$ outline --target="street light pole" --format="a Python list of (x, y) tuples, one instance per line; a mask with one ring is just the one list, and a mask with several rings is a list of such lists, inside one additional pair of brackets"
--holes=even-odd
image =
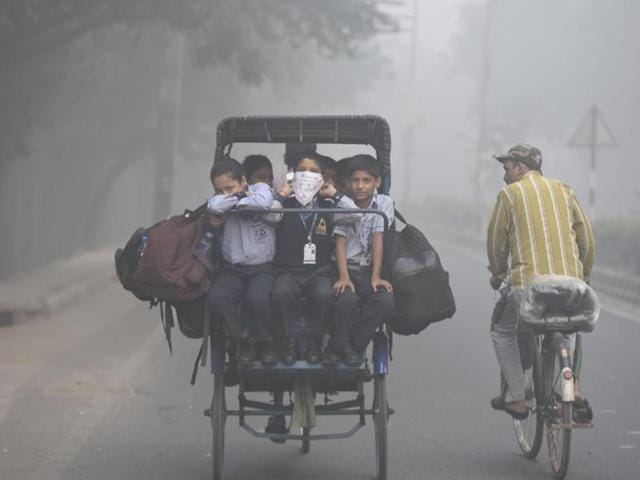
[[(412, 173), (412, 166), (415, 154), (415, 129), (418, 122), (412, 118), (406, 128), (404, 155), (404, 182), (403, 187), (404, 191), (403, 198), (405, 205), (408, 205), (411, 194), (410, 188)], [(417, 57), (418, 34), (419, 22), (419, 0), (413, 0), (412, 13), (412, 22), (410, 43), (409, 73), (408, 78), (408, 87), (407, 91), (409, 96), (413, 98), (415, 91), (416, 63)], [(410, 97), (407, 104), (411, 105), (414, 99)]]
[[(478, 208), (482, 203), (482, 177), (483, 165), (486, 160), (485, 156), (487, 144), (487, 108), (489, 92), (489, 88), (491, 49), (491, 32), (493, 20), (493, 0), (486, 0), (485, 7), (484, 25), (482, 51), (482, 61), (479, 91), (478, 120), (478, 133), (476, 147), (476, 164), (473, 170), (473, 180), (475, 204)], [(484, 226), (484, 220), (480, 220), (480, 229), (482, 230)]]
[(167, 48), (165, 54), (165, 63), (163, 67), (163, 76), (160, 87), (158, 111), (158, 133), (156, 155), (155, 193), (153, 209), (153, 222), (167, 217), (171, 213), (173, 192), (174, 164), (177, 151), (177, 140), (179, 128), (179, 113), (181, 101), (184, 40), (183, 35), (167, 29)]

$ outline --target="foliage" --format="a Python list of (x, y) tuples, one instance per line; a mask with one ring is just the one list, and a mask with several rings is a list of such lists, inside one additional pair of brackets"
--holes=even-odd
[(616, 218), (606, 218), (594, 222), (594, 231), (596, 238), (596, 249), (597, 263), (618, 270), (627, 272), (636, 275), (640, 275), (640, 217), (618, 217)]
[(168, 29), (182, 31), (186, 36), (190, 51), (202, 67), (224, 65), (233, 69), (241, 81), (247, 84), (260, 84), (275, 68), (280, 50), (285, 43), (297, 47), (312, 45), (324, 55), (356, 55), (364, 42), (377, 33), (397, 29), (396, 21), (383, 9), (390, 0), (324, 0), (321, 5), (313, 0), (142, 0), (58, 0), (54, 2), (41, 0), (4, 0), (0, 5), (0, 104), (4, 105), (0, 113), (0, 166), (10, 158), (25, 154), (27, 136), (31, 128), (39, 123), (43, 110), (68, 70), (84, 59), (68, 52), (80, 40), (90, 34), (113, 30), (115, 24), (126, 28), (117, 34), (134, 44), (137, 38), (151, 30)]
[[(640, 41), (640, 32), (636, 26), (636, 20), (640, 14), (640, 3), (623, 1), (561, 2), (550, 0), (475, 1), (469, 0), (461, 8), (459, 28), (450, 57), (452, 72), (478, 78), (483, 59), (483, 37), (485, 25), (485, 5), (491, 4), (488, 43), (490, 113), (492, 140), (502, 147), (506, 137), (511, 138), (538, 135), (565, 143), (580, 117), (594, 101), (615, 104), (630, 92), (635, 92), (640, 78), (640, 60), (631, 47)], [(633, 109), (626, 112), (631, 117)]]
[[(603, 218), (595, 221), (593, 226), (596, 243), (596, 265), (640, 276), (640, 217), (636, 216)], [(429, 195), (421, 203), (418, 211), (417, 205), (413, 205), (414, 217), (419, 216), (425, 219), (425, 224), (447, 229), (458, 237), (474, 243), (484, 241), (484, 232), (479, 234), (479, 228), (484, 216), (491, 214), (487, 207), (478, 208), (471, 203), (444, 196), (433, 196)]]
[[(566, 1), (544, 0), (466, 0), (461, 6), (458, 29), (449, 57), (451, 74), (470, 78), (477, 85), (481, 84), (483, 61), (486, 54), (488, 73), (485, 155), (502, 151), (508, 146), (523, 141), (538, 144), (545, 153), (556, 153), (554, 160), (563, 174), (587, 166), (579, 160), (589, 158), (586, 150), (569, 150), (568, 143), (583, 117), (594, 103), (599, 106), (618, 143), (617, 149), (601, 150), (598, 154), (598, 211), (607, 213), (624, 208), (634, 201), (633, 192), (640, 167), (636, 159), (636, 140), (639, 135), (640, 100), (637, 91), (640, 80), (640, 57), (634, 48), (640, 41), (640, 31), (637, 27), (637, 20), (640, 16), (640, 2), (621, 0)], [(477, 120), (479, 94), (469, 111), (470, 119)], [(487, 23), (489, 35), (485, 50), (484, 34)], [(601, 194), (607, 186), (612, 186), (605, 196)]]

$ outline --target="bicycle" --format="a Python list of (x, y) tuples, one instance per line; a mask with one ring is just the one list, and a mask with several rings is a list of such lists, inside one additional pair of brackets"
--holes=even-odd
[[(578, 285), (582, 290), (582, 302), (574, 304), (568, 313), (565, 305), (561, 315), (548, 310), (531, 312), (531, 304), (540, 306), (541, 300), (530, 297), (529, 314), (521, 317), (522, 332), (519, 336), (522, 363), (525, 374), (525, 399), (530, 414), (523, 420), (512, 419), (517, 443), (525, 457), (535, 460), (541, 448), (545, 430), (550, 464), (555, 477), (561, 479), (567, 475), (570, 458), (572, 430), (576, 429), (593, 428), (591, 420), (577, 421), (574, 408), (576, 399), (575, 390), (575, 379), (580, 377), (582, 358), (582, 339), (580, 333), (593, 331), (599, 312), (599, 301), (594, 291), (582, 282), (576, 285), (572, 279), (571, 289)], [(506, 393), (506, 383), (502, 377), (503, 394)], [(553, 288), (546, 284), (546, 288)], [(527, 308), (526, 300), (523, 304)]]

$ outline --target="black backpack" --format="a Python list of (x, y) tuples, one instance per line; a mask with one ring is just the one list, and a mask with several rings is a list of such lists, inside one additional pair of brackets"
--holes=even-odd
[(141, 227), (134, 231), (124, 248), (118, 248), (115, 252), (115, 267), (117, 276), (123, 287), (134, 295), (138, 299), (144, 301), (152, 301), (153, 297), (143, 293), (137, 285), (133, 278), (135, 272), (139, 262), (140, 256), (144, 248), (146, 229)]
[(409, 224), (399, 212), (395, 211), (396, 218), (406, 225), (402, 231), (390, 230), (385, 237), (385, 271), (394, 288), (394, 295), (397, 314), (391, 324), (392, 331), (401, 335), (418, 334), (432, 323), (452, 317), (456, 310), (455, 301), (449, 283), (449, 274), (443, 267), (438, 254), (420, 230)]

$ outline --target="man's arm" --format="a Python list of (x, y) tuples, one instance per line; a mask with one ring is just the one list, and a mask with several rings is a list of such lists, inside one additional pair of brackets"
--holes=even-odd
[(572, 203), (571, 207), (573, 227), (576, 235), (576, 242), (578, 246), (580, 259), (583, 265), (583, 272), (584, 280), (588, 282), (593, 267), (595, 255), (595, 241), (591, 223), (574, 193), (572, 193)]
[(489, 264), (488, 268), (492, 275), (490, 283), (493, 288), (497, 289), (508, 274), (509, 240), (509, 235), (511, 216), (511, 206), (507, 195), (504, 190), (499, 193), (488, 228), (487, 241), (487, 252)]

